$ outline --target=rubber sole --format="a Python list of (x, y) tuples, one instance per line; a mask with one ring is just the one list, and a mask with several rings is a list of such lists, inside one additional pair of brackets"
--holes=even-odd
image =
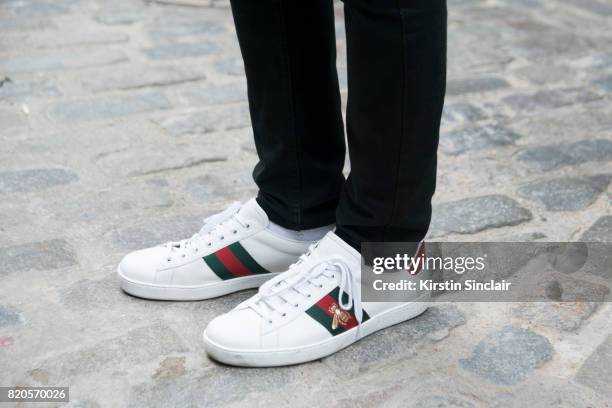
[(203, 337), (207, 353), (214, 359), (225, 364), (244, 367), (268, 367), (294, 365), (319, 359), (330, 355), (343, 349), (369, 335), (383, 329), (416, 317), (423, 313), (429, 306), (429, 302), (410, 302), (390, 309), (372, 317), (358, 327), (320, 342), (298, 347), (282, 349), (256, 350), (245, 350), (226, 348), (210, 340), (204, 331)]
[(181, 301), (192, 301), (209, 299), (225, 295), (242, 290), (258, 288), (263, 283), (279, 274), (277, 273), (270, 273), (237, 278), (215, 282), (197, 286), (168, 286), (156, 285), (130, 280), (122, 274), (119, 267), (117, 272), (122, 290), (131, 295), (142, 298), (156, 300)]

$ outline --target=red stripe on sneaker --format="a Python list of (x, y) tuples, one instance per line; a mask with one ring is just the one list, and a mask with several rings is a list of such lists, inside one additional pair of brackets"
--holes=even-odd
[[(334, 311), (338, 309), (339, 305), (333, 297), (329, 295), (325, 295), (321, 300), (319, 300), (316, 304), (320, 309), (324, 311), (327, 315), (333, 318), (335, 313)], [(339, 326), (344, 330), (349, 330), (357, 326), (357, 320), (350, 311), (346, 311), (340, 308), (343, 318), (339, 320)]]
[(231, 273), (237, 277), (249, 276), (254, 274), (234, 255), (234, 254), (227, 246), (215, 252), (215, 254), (220, 261)]

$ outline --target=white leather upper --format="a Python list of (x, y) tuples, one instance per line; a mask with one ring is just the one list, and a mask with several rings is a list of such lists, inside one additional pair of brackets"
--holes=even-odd
[(277, 235), (266, 229), (269, 223), (268, 217), (253, 198), (239, 208), (240, 209), (212, 228), (204, 227), (202, 231), (191, 239), (132, 252), (125, 256), (119, 266), (120, 273), (127, 279), (140, 283), (170, 287), (190, 287), (204, 285), (222, 280), (208, 266), (203, 258), (229, 245), (239, 241), (252, 258), (264, 268), (271, 272), (282, 272), (304, 252), (312, 242), (308, 241), (294, 241)]
[[(259, 294), (241, 304), (233, 310), (211, 321), (206, 330), (207, 339), (222, 347), (243, 350), (281, 349), (311, 345), (332, 337), (330, 332), (306, 312), (322, 298), (341, 284), (339, 273), (332, 277), (321, 276), (313, 280), (313, 284), (304, 285), (301, 291), (311, 296), (289, 291), (283, 294), (284, 300), (279, 300), (276, 304), (281, 312), (274, 310), (264, 317), (256, 312), (250, 305), (257, 300)], [(292, 268), (313, 268), (322, 263), (340, 259), (358, 276), (360, 272), (360, 254), (330, 231), (302, 261)], [(283, 274), (274, 279), (282, 279)], [(353, 290), (360, 290), (359, 286)]]

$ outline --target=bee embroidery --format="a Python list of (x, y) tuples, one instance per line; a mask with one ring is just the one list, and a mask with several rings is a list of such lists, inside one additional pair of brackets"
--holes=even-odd
[(350, 319), (350, 314), (344, 310), (335, 303), (334, 303), (329, 307), (329, 312), (333, 314), (332, 325), (332, 330), (336, 330), (339, 325), (345, 326)]

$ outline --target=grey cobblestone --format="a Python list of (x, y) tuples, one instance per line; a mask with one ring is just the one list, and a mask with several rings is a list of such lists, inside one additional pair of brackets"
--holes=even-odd
[(586, 320), (598, 309), (598, 304), (591, 302), (585, 302), (581, 303), (532, 303), (526, 304), (516, 309), (514, 315), (531, 323), (540, 326), (552, 327), (562, 331), (573, 332), (577, 332), (585, 320)]
[(516, 225), (532, 219), (532, 214), (511, 198), (500, 195), (484, 196), (464, 199), (439, 205), (435, 207), (429, 235), (434, 236), (454, 232), (463, 234), (476, 232), (491, 228)]
[(607, 175), (599, 175), (590, 177), (572, 178), (555, 179), (538, 182), (524, 186), (519, 189), (519, 194), (530, 199), (541, 202), (549, 211), (574, 211), (583, 210), (593, 203), (602, 192), (606, 190), (611, 177)]
[(336, 403), (331, 406), (334, 408), (364, 408), (376, 406), (387, 406), (391, 407), (395, 406), (388, 400), (392, 399), (393, 394), (398, 391), (399, 387), (397, 385), (371, 391), (361, 395), (350, 395), (340, 399)]
[(25, 320), (20, 311), (12, 307), (0, 304), (0, 328), (3, 328), (7, 326), (15, 326), (23, 324)]
[(69, 7), (64, 4), (57, 4), (49, 2), (40, 2), (22, 1), (20, 2), (14, 1), (12, 2), (8, 2), (9, 7), (14, 14), (23, 17), (44, 17), (53, 16), (59, 14), (65, 14), (69, 11)]
[[(581, 239), (587, 242), (582, 243), (587, 246), (587, 251), (582, 250), (582, 256), (586, 256), (584, 266), (583, 264), (579, 271), (583, 273), (589, 274), (603, 278), (603, 283), (610, 282), (612, 279), (612, 268), (610, 268), (610, 261), (612, 257), (609, 246), (612, 240), (601, 237), (598, 242), (594, 238), (589, 239), (583, 235)], [(606, 225), (599, 225), (605, 227), (605, 226)]]
[(437, 395), (435, 396), (429, 396), (420, 398), (416, 401), (415, 408), (472, 408), (476, 406), (472, 402), (455, 397), (443, 395)]
[(447, 94), (451, 96), (472, 93), (481, 93), (501, 89), (509, 86), (508, 82), (502, 78), (492, 77), (479, 77), (475, 78), (471, 78), (459, 80), (449, 80), (447, 86)]
[(594, 139), (592, 140), (586, 140), (574, 143), (567, 143), (550, 145), (533, 147), (524, 151), (519, 155), (519, 159), (540, 170), (547, 171), (562, 167), (596, 161), (608, 161), (612, 160), (612, 141), (604, 139)]
[(148, 57), (155, 60), (170, 59), (196, 57), (209, 55), (219, 50), (219, 49), (213, 42), (203, 42), (201, 43), (186, 43), (163, 45), (152, 48), (145, 49), (144, 52)]
[(604, 52), (598, 51), (593, 54), (591, 58), (592, 64), (592, 68), (599, 70), (604, 70), (612, 68), (612, 53), (603, 51)]
[(598, 86), (603, 90), (609, 93), (612, 93), (612, 76), (609, 76), (595, 81), (594, 83)]
[(549, 327), (568, 332), (578, 332), (583, 323), (593, 315), (603, 303), (610, 290), (605, 286), (578, 279), (562, 276), (551, 282), (555, 287), (550, 289), (551, 281), (543, 279), (537, 286), (542, 287), (545, 283), (547, 287), (542, 289), (549, 292), (550, 302), (534, 302), (519, 304), (512, 309), (514, 316), (526, 320), (531, 324)]
[(231, 103), (244, 102), (247, 98), (246, 84), (243, 82), (235, 83), (204, 87), (191, 88), (184, 92), (185, 97), (191, 106), (213, 105)]
[(119, 178), (129, 176), (146, 175), (162, 173), (166, 171), (185, 169), (209, 163), (222, 162), (227, 160), (227, 156), (217, 155), (206, 152), (204, 154), (200, 151), (189, 145), (165, 146), (173, 149), (173, 155), (168, 155), (164, 150), (156, 149), (129, 149), (112, 152), (98, 156), (95, 163), (102, 171), (111, 176)]
[(23, 114), (19, 112), (14, 109), (4, 109), (0, 108), (0, 125), (6, 130), (11, 130), (17, 128), (21, 128), (25, 127), (27, 123), (26, 119)]
[(67, 49), (81, 46), (104, 45), (108, 45), (125, 43), (129, 41), (129, 36), (125, 34), (111, 31), (90, 31), (63, 33), (49, 30), (47, 31), (39, 31), (26, 36), (10, 36), (0, 39), (0, 46), (9, 47), (14, 42), (20, 42), (23, 46), (27, 46), (28, 48), (44, 50), (49, 49)]
[(477, 150), (512, 145), (520, 136), (514, 132), (506, 128), (499, 126), (486, 126), (470, 128), (454, 131), (447, 134), (443, 134), (440, 141), (440, 149), (444, 152), (451, 155), (456, 155)]
[(111, 96), (93, 99), (83, 100), (76, 100), (58, 103), (50, 110), (50, 116), (57, 120), (71, 122), (108, 119), (139, 113), (169, 109), (171, 106), (169, 101), (163, 94), (155, 92), (151, 92), (136, 95), (124, 96)]
[(442, 120), (444, 124), (452, 124), (471, 123), (483, 119), (485, 116), (484, 112), (480, 109), (468, 103), (449, 103), (445, 105)]
[(581, 237), (581, 241), (608, 242), (612, 242), (612, 216), (605, 216), (598, 219)]
[[(161, 353), (178, 353), (187, 351), (181, 340), (171, 328), (161, 323), (154, 323), (148, 326), (133, 329), (125, 335), (109, 339), (104, 339), (93, 346), (76, 351), (70, 351), (59, 355), (42, 362), (40, 368), (48, 372), (50, 380), (55, 383), (63, 382), (78, 375), (98, 372), (105, 369), (116, 370), (120, 368), (127, 368), (134, 364), (156, 359)], [(82, 361), (87, 361), (87, 366), (83, 366)]]
[(17, 80), (13, 80), (9, 78), (5, 78), (0, 86), (0, 98), (10, 100), (19, 100), (30, 97), (57, 97), (62, 96), (62, 93), (55, 84), (50, 81), (39, 81)]
[(9, 32), (33, 30), (47, 29), (54, 28), (58, 27), (50, 21), (30, 20), (22, 21), (24, 20), (18, 20), (12, 17), (8, 17), (4, 18), (4, 15), (0, 20), (0, 31), (5, 32)]
[(514, 55), (536, 61), (543, 61), (554, 56), (565, 55), (580, 55), (589, 45), (589, 41), (584, 37), (575, 33), (563, 31), (553, 26), (546, 24), (519, 24), (517, 28), (520, 28), (519, 37), (526, 36), (515, 43), (516, 49), (512, 51)]
[(527, 80), (534, 85), (566, 83), (571, 81), (574, 76), (573, 70), (566, 66), (552, 66), (549, 64), (545, 65), (537, 64), (531, 64), (529, 65), (518, 69), (514, 73), (520, 77)]
[(168, 191), (158, 186), (144, 186), (132, 185), (127, 187), (104, 191), (88, 192), (82, 195), (75, 195), (67, 203), (65, 198), (52, 198), (44, 204), (44, 208), (53, 213), (56, 218), (68, 222), (92, 222), (125, 212), (168, 207), (172, 205), (173, 201)]
[(609, 335), (605, 340), (593, 353), (585, 362), (580, 369), (576, 378), (578, 382), (612, 399), (612, 373), (609, 368), (612, 366), (612, 336)]
[[(60, 291), (59, 296), (60, 302), (69, 310), (86, 314), (91, 314), (95, 315), (106, 309), (119, 305), (125, 310), (129, 310), (129, 304), (137, 301), (137, 299), (126, 295), (116, 284), (116, 272), (114, 269), (113, 272), (103, 279), (91, 280), (93, 279), (86, 279), (79, 281)], [(155, 308), (159, 304), (147, 302), (137, 302), (144, 310)]]
[(553, 109), (573, 104), (591, 102), (599, 99), (602, 97), (593, 91), (577, 88), (575, 89), (559, 89), (547, 91), (542, 91), (531, 95), (523, 94), (519, 94), (506, 97), (504, 100), (510, 107), (517, 111), (526, 112), (532, 112), (543, 109)]
[(561, 0), (563, 2), (578, 8), (584, 10), (588, 11), (597, 15), (610, 16), (612, 15), (612, 6), (604, 2), (596, 0)]
[(31, 270), (43, 271), (53, 269), (67, 267), (77, 264), (77, 260), (72, 247), (65, 240), (59, 239), (29, 243), (5, 247), (0, 248), (0, 274), (6, 274)]
[(186, 37), (194, 36), (204, 36), (209, 37), (225, 33), (226, 30), (225, 25), (218, 21), (207, 19), (199, 20), (179, 18), (175, 20), (169, 19), (165, 19), (163, 24), (156, 22), (149, 24), (147, 31), (148, 35), (156, 42), (168, 42)]
[(31, 192), (76, 182), (79, 178), (77, 174), (69, 170), (61, 169), (31, 169), (27, 170), (0, 172), (0, 193)]
[(113, 240), (118, 247), (127, 250), (132, 250), (144, 248), (157, 245), (165, 242), (183, 239), (191, 236), (198, 231), (199, 231), (203, 224), (203, 218), (193, 217), (182, 217), (177, 219), (144, 224), (129, 227), (112, 233)]
[(191, 134), (206, 133), (218, 131), (244, 128), (250, 126), (250, 118), (248, 108), (245, 104), (239, 105), (230, 105), (226, 107), (218, 107), (169, 117), (160, 121), (160, 125), (173, 135), (177, 136), (187, 134)]
[[(191, 372), (172, 381), (159, 380), (150, 384), (146, 383), (135, 387), (131, 390), (130, 401), (127, 407), (143, 407), (175, 405), (180, 406), (189, 406), (194, 401), (203, 406), (220, 406), (233, 402), (245, 401), (251, 394), (261, 392), (274, 392), (290, 383), (297, 374), (285, 368), (242, 370), (235, 370), (230, 367), (216, 366), (208, 370)], [(240, 392), (234, 391), (240, 388)]]
[(244, 67), (242, 59), (238, 57), (229, 58), (225, 59), (219, 61), (214, 64), (215, 69), (220, 73), (235, 76), (240, 76), (244, 75)]
[(193, 197), (199, 201), (212, 200), (216, 196), (223, 194), (230, 196), (234, 193), (244, 191), (253, 190), (251, 170), (241, 172), (226, 174), (222, 177), (217, 176), (212, 174), (198, 177), (187, 181), (186, 185), (186, 189)]
[(548, 339), (531, 331), (510, 326), (485, 337), (475, 348), (469, 358), (460, 360), (462, 368), (493, 383), (507, 385), (512, 385), (524, 380), (533, 370), (539, 367), (552, 358), (554, 351)]
[(70, 402), (64, 407), (69, 408), (98, 408), (102, 407), (98, 403), (90, 401), (84, 400), (80, 400), (74, 401), (74, 400)]
[(28, 56), (9, 58), (0, 58), (0, 69), (10, 73), (24, 73), (84, 68), (95, 66), (116, 64), (128, 60), (127, 56), (121, 51), (106, 50), (92, 53), (64, 52), (57, 52), (34, 56)]
[(139, 20), (142, 16), (140, 11), (136, 10), (125, 10), (109, 9), (105, 9), (96, 14), (94, 18), (97, 22), (108, 25), (118, 25), (131, 24)]
[[(145, 118), (132, 118), (128, 120), (122, 119), (100, 124), (99, 122), (90, 127), (88, 122), (84, 122), (85, 131), (78, 122), (71, 122), (67, 128), (52, 131), (49, 136), (34, 138), (28, 138), (21, 140), (9, 139), (9, 143), (13, 141), (12, 148), (37, 154), (45, 153), (52, 154), (58, 157), (73, 146), (78, 145), (82, 153), (93, 156), (93, 162), (114, 152), (118, 152), (128, 148), (140, 140), (159, 140), (165, 138), (165, 135), (159, 127)], [(91, 190), (99, 189), (103, 185), (94, 185)]]
[(117, 71), (105, 72), (95, 76), (87, 75), (83, 77), (83, 83), (86, 88), (94, 92), (103, 92), (111, 90), (128, 90), (152, 87), (168, 86), (204, 80), (207, 76), (202, 72), (188, 67), (172, 65), (170, 66), (161, 66), (143, 67), (135, 65)]

